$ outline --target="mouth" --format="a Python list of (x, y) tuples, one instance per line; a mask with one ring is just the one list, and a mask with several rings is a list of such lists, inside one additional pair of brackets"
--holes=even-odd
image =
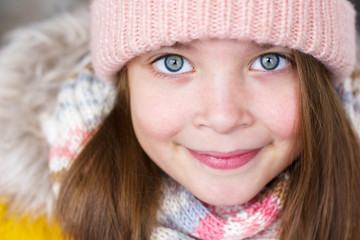
[(196, 151), (191, 149), (187, 149), (192, 156), (203, 164), (211, 168), (219, 170), (231, 170), (239, 168), (245, 165), (253, 159), (254, 159), (256, 155), (260, 152), (261, 148), (256, 149), (244, 150), (236, 150), (238, 151), (223, 153), (225, 152), (202, 151)]

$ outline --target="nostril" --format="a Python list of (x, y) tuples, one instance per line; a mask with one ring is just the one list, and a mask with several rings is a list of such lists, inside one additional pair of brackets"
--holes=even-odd
[(225, 134), (233, 131), (239, 128), (242, 128), (250, 125), (253, 121), (250, 113), (243, 110), (239, 107), (233, 109), (228, 107), (226, 108), (214, 108), (205, 112), (198, 114), (194, 117), (194, 122), (197, 127), (208, 128), (219, 133)]

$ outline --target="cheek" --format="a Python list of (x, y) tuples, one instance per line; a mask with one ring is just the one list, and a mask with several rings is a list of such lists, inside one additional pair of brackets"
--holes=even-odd
[(138, 137), (143, 136), (150, 137), (161, 141), (167, 140), (175, 135), (180, 131), (185, 121), (185, 115), (182, 106), (184, 105), (171, 96), (158, 93), (149, 91), (144, 91), (141, 89), (137, 89), (131, 92), (131, 99), (130, 101), (132, 118), (134, 129)]
[(299, 118), (297, 101), (288, 100), (287, 102), (278, 102), (274, 103), (272, 111), (267, 112), (269, 116), (267, 120), (274, 119), (268, 123), (270, 128), (280, 137), (286, 138), (292, 136), (298, 132), (299, 122)]
[(263, 94), (257, 101), (258, 105), (254, 108), (259, 110), (257, 113), (259, 117), (269, 130), (280, 139), (294, 138), (298, 132), (299, 126), (299, 109), (298, 92), (297, 88), (292, 88), (291, 91), (287, 91), (284, 93), (280, 92), (267, 94)]

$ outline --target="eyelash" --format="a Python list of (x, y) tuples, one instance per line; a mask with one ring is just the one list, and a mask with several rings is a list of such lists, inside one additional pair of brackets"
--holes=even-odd
[[(250, 63), (249, 68), (251, 70), (262, 72), (271, 73), (276, 73), (283, 70), (284, 69), (286, 69), (289, 64), (294, 65), (294, 61), (293, 61), (292, 57), (282, 54), (274, 52), (268, 52), (270, 53), (266, 53), (262, 54), (255, 59), (255, 60)], [(263, 56), (264, 57), (267, 56), (272, 56), (270, 55), (276, 56), (278, 61), (279, 61), (274, 69), (266, 69), (265, 68), (261, 61)], [(257, 69), (253, 68), (255, 64), (259, 65), (261, 66), (259, 67), (263, 69)], [(277, 68), (280, 66), (283, 65), (280, 69)]]
[[(162, 74), (169, 75), (176, 75), (193, 71), (195, 69), (192, 65), (187, 59), (180, 55), (176, 54), (166, 54), (158, 57), (150, 63)], [(177, 63), (173, 61), (180, 61), (181, 59), (181, 65), (179, 69), (180, 70), (171, 70), (170, 67), (166, 66), (166, 62), (165, 62), (168, 58), (172, 58), (173, 63), (177, 64)], [(184, 67), (189, 69), (182, 72), (180, 71), (182, 71)]]
[[(176, 54), (167, 53), (160, 56), (149, 63), (154, 66), (153, 71), (154, 74), (159, 77), (175, 78), (180, 74), (182, 74), (194, 71), (194, 69), (192, 65), (187, 59), (180, 55)], [(277, 73), (285, 68), (289, 64), (294, 65), (294, 62), (291, 56), (289, 56), (282, 54), (274, 52), (268, 52), (270, 53), (266, 53), (259, 55), (261, 56), (256, 57), (256, 59), (250, 63), (249, 68), (251, 70), (262, 72), (277, 74)], [(165, 65), (164, 61), (169, 57), (179, 57), (184, 61), (190, 66), (191, 66), (192, 70), (178, 73), (180, 72), (177, 71), (171, 72), (170, 71), (166, 72), (160, 69), (159, 70), (159, 66), (156, 66), (156, 63), (160, 62), (161, 59)], [(274, 55), (281, 59), (279, 60), (282, 61), (287, 61), (285, 66), (284, 66), (280, 69), (268, 70), (264, 69), (260, 70), (256, 69), (251, 69), (251, 66), (260, 61), (262, 56), (263, 57), (267, 55)], [(181, 69), (183, 66), (182, 64)]]

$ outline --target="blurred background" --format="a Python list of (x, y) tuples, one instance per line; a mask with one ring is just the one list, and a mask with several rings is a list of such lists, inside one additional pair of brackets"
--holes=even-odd
[(90, 2), (90, 0), (0, 0), (0, 39), (4, 33), (15, 27), (34, 22), (43, 20), (63, 11), (73, 8), (82, 4), (86, 4)]
[[(26, 24), (31, 22), (38, 21), (48, 18), (59, 12), (78, 6), (80, 4), (86, 4), (90, 2), (90, 0), (0, 0), (0, 38), (7, 31), (17, 26)], [(359, 13), (360, 11), (360, 0), (351, 0), (355, 5)], [(360, 33), (360, 14), (358, 14), (358, 29)]]

